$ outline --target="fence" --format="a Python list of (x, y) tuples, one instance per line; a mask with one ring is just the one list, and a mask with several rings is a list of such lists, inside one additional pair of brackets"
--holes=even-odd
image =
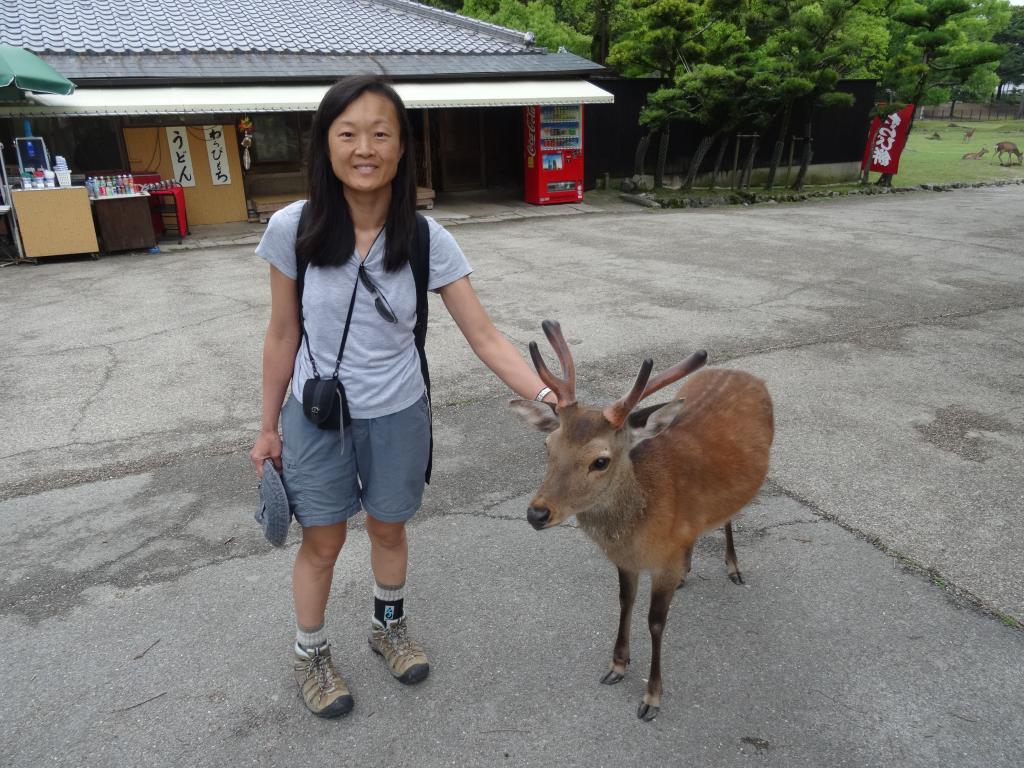
[[(615, 104), (587, 106), (586, 113), (585, 147), (587, 186), (592, 186), (598, 176), (607, 173), (614, 177), (633, 176), (635, 155), (639, 141), (648, 131), (638, 125), (637, 119), (649, 93), (655, 90), (660, 83), (654, 79), (594, 78), (595, 84), (615, 95)], [(849, 93), (855, 98), (851, 107), (820, 108), (813, 111), (814, 164), (828, 164), (860, 162), (870, 121), (868, 117), (875, 91), (874, 81), (865, 80), (840, 81), (839, 90)], [(665, 171), (669, 175), (685, 173), (701, 141), (710, 132), (706, 126), (673, 121)], [(805, 104), (794, 111), (785, 143), (783, 162), (785, 168), (791, 149), (795, 154), (795, 164), (799, 165), (801, 144), (810, 112)], [(778, 124), (760, 130), (759, 149), (753, 163), (754, 168), (768, 167), (778, 136)], [(751, 126), (740, 126), (731, 134), (722, 170), (731, 170), (735, 153), (735, 134), (749, 134), (755, 132)], [(648, 174), (653, 172), (657, 159), (658, 143), (655, 139), (648, 149), (645, 166)], [(702, 171), (712, 171), (719, 148), (714, 146), (702, 165)], [(740, 152), (742, 162), (749, 146), (747, 139)]]
[(1024, 100), (1019, 104), (979, 104), (965, 103), (947, 104), (920, 107), (918, 113), (918, 119), (931, 119), (968, 121), (1011, 120), (1024, 118)]

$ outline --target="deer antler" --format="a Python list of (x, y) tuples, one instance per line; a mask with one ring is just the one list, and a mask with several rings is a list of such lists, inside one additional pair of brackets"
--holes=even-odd
[(542, 324), (542, 328), (555, 351), (559, 360), (564, 380), (556, 378), (547, 368), (540, 353), (536, 342), (530, 342), (529, 346), (531, 357), (539, 376), (546, 386), (550, 387), (557, 397), (557, 408), (561, 409), (576, 403), (575, 386), (575, 368), (571, 353), (562, 333), (560, 325), (557, 321), (545, 320)]
[(617, 429), (622, 426), (632, 409), (642, 397), (653, 367), (653, 359), (647, 358), (643, 362), (633, 387), (628, 394), (603, 409), (603, 414), (606, 420)]
[(638, 402), (657, 391), (682, 378), (703, 366), (707, 359), (707, 351), (700, 350), (648, 382), (653, 366), (652, 359), (645, 359), (633, 387), (628, 394), (603, 410), (606, 420), (616, 428), (620, 428)]
[(707, 350), (700, 350), (660, 374), (648, 383), (639, 400), (644, 399), (659, 390), (679, 380), (702, 367), (706, 363), (708, 355)]

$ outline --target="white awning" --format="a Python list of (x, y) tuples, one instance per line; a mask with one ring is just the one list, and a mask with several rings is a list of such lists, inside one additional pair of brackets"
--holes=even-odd
[[(21, 105), (0, 105), (0, 117), (63, 116), (163, 115), (315, 111), (330, 85), (238, 85), (232, 86), (159, 87), (149, 88), (79, 88), (70, 96), (30, 94), (33, 103)], [(520, 80), (459, 82), (395, 83), (394, 87), (408, 108), (490, 107), (571, 104), (609, 104), (614, 102), (613, 95), (584, 80)]]

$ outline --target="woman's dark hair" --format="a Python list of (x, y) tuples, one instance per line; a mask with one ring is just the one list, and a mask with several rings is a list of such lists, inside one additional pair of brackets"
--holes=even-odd
[(385, 223), (385, 244), (384, 267), (386, 271), (397, 271), (409, 261), (415, 232), (416, 168), (415, 155), (408, 114), (401, 99), (391, 86), (377, 76), (354, 76), (343, 79), (330, 88), (323, 98), (312, 120), (307, 160), (308, 197), (303, 231), (296, 240), (296, 253), (310, 264), (317, 266), (340, 266), (350, 259), (355, 249), (354, 227), (342, 184), (331, 167), (328, 130), (336, 118), (364, 93), (374, 93), (389, 99), (394, 105), (400, 131), (400, 138), (404, 151), (391, 184), (391, 200)]

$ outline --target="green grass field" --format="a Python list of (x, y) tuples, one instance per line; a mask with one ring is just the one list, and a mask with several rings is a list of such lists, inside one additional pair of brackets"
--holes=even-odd
[[(928, 183), (935, 184), (970, 183), (1024, 178), (1024, 166), (1018, 165), (1015, 157), (1013, 167), (1000, 166), (994, 155), (995, 145), (1001, 141), (1011, 141), (1024, 151), (1024, 121), (989, 121), (977, 122), (924, 120), (916, 121), (900, 162), (900, 171), (893, 179), (893, 186), (911, 186)], [(989, 151), (978, 160), (962, 159), (964, 153), (980, 151), (984, 147)], [(966, 144), (963, 139), (965, 132), (971, 128), (975, 129), (974, 135)], [(877, 178), (878, 174), (871, 174), (871, 182)], [(956, 122), (957, 127), (950, 127), (950, 122)]]

